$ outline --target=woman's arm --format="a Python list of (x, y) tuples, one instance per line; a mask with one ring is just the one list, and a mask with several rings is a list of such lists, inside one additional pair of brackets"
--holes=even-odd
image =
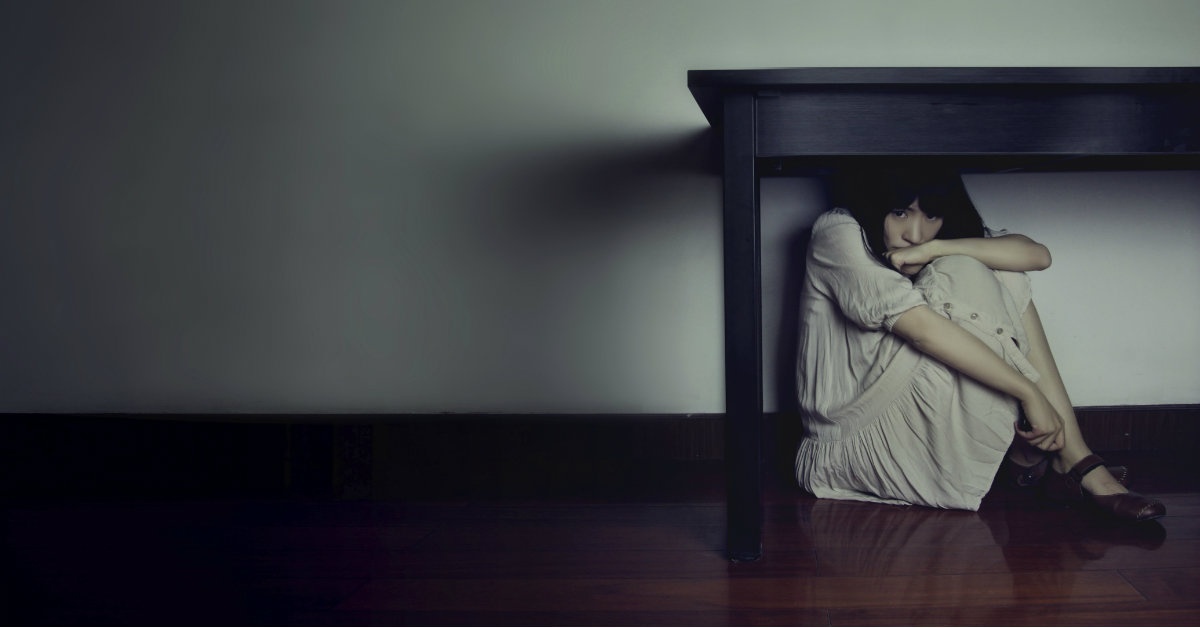
[(1050, 253), (1045, 246), (1023, 235), (1017, 233), (988, 238), (936, 239), (914, 246), (894, 250), (885, 255), (896, 269), (909, 274), (906, 270), (917, 270), (934, 259), (950, 255), (968, 255), (994, 270), (1017, 271), (1033, 271), (1048, 268), (1052, 261)]
[(1054, 406), (1038, 386), (1010, 365), (977, 338), (951, 321), (937, 314), (927, 306), (920, 305), (902, 314), (891, 330), (906, 340), (915, 348), (933, 357), (953, 369), (993, 389), (1017, 399), (1021, 404), (1033, 428), (1030, 432), (1018, 432), (1031, 444), (1046, 451), (1060, 450), (1063, 443), (1063, 423)]

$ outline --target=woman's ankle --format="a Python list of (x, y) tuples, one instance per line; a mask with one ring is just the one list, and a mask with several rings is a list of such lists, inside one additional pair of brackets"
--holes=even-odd
[(1129, 492), (1121, 483), (1102, 465), (1083, 477), (1081, 481), (1084, 490), (1093, 495), (1109, 495)]
[[(1129, 492), (1110, 472), (1104, 464), (1100, 463), (1083, 475), (1080, 482), (1084, 490), (1093, 495), (1108, 495)], [(1052, 460), (1052, 467), (1057, 473), (1066, 474), (1087, 457), (1094, 454), (1089, 450), (1085, 449), (1081, 452), (1077, 450), (1068, 451), (1064, 449)]]
[(1057, 472), (1065, 474), (1072, 469), (1080, 462), (1089, 456), (1093, 455), (1093, 452), (1086, 448), (1065, 447), (1058, 452), (1053, 461), (1053, 469)]

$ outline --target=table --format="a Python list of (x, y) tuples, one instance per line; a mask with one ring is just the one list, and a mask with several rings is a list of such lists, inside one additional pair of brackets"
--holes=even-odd
[(726, 402), (727, 554), (734, 561), (756, 560), (762, 555), (762, 482), (763, 394), (760, 260), (759, 177), (824, 172), (869, 160), (916, 159), (949, 161), (964, 170), (985, 171), (1015, 167), (1055, 170), (1132, 169), (1195, 169), (1200, 162), (1200, 67), (998, 67), (994, 68), (788, 68), (741, 70), (689, 70), (688, 87), (721, 141), (723, 177), (724, 329)]

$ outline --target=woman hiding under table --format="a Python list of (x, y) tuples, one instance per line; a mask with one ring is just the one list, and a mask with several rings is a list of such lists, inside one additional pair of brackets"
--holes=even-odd
[(1087, 504), (1110, 516), (1136, 522), (1165, 516), (1161, 502), (1126, 490), (1123, 467), (1108, 467), (1085, 443), (1033, 301), (1027, 272), (1048, 268), (1052, 258), (1045, 246), (1019, 234), (994, 235), (986, 228), (957, 173), (922, 170), (881, 170), (842, 177), (834, 188), (837, 208), (822, 214), (815, 223), (808, 252), (801, 302), (798, 377), (799, 402), (805, 431), (794, 465), (800, 485), (818, 497), (977, 510), (998, 475), (1023, 487), (1040, 487), (1048, 499)]

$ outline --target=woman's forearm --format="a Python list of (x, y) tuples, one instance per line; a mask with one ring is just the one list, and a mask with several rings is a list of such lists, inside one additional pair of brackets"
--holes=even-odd
[(1040, 397), (1041, 393), (1034, 383), (1006, 362), (980, 340), (953, 322), (937, 314), (927, 307), (922, 305), (911, 309), (900, 317), (891, 330), (905, 339), (917, 349), (931, 356), (955, 370), (991, 388), (1015, 398), (1024, 403), (1035, 397)]
[(1049, 250), (1043, 245), (1023, 235), (1017, 233), (989, 238), (973, 238), (933, 240), (923, 245), (932, 247), (932, 258), (954, 255), (968, 255), (994, 270), (1021, 271), (1019, 272), (1042, 270), (1049, 267), (1052, 261)]

